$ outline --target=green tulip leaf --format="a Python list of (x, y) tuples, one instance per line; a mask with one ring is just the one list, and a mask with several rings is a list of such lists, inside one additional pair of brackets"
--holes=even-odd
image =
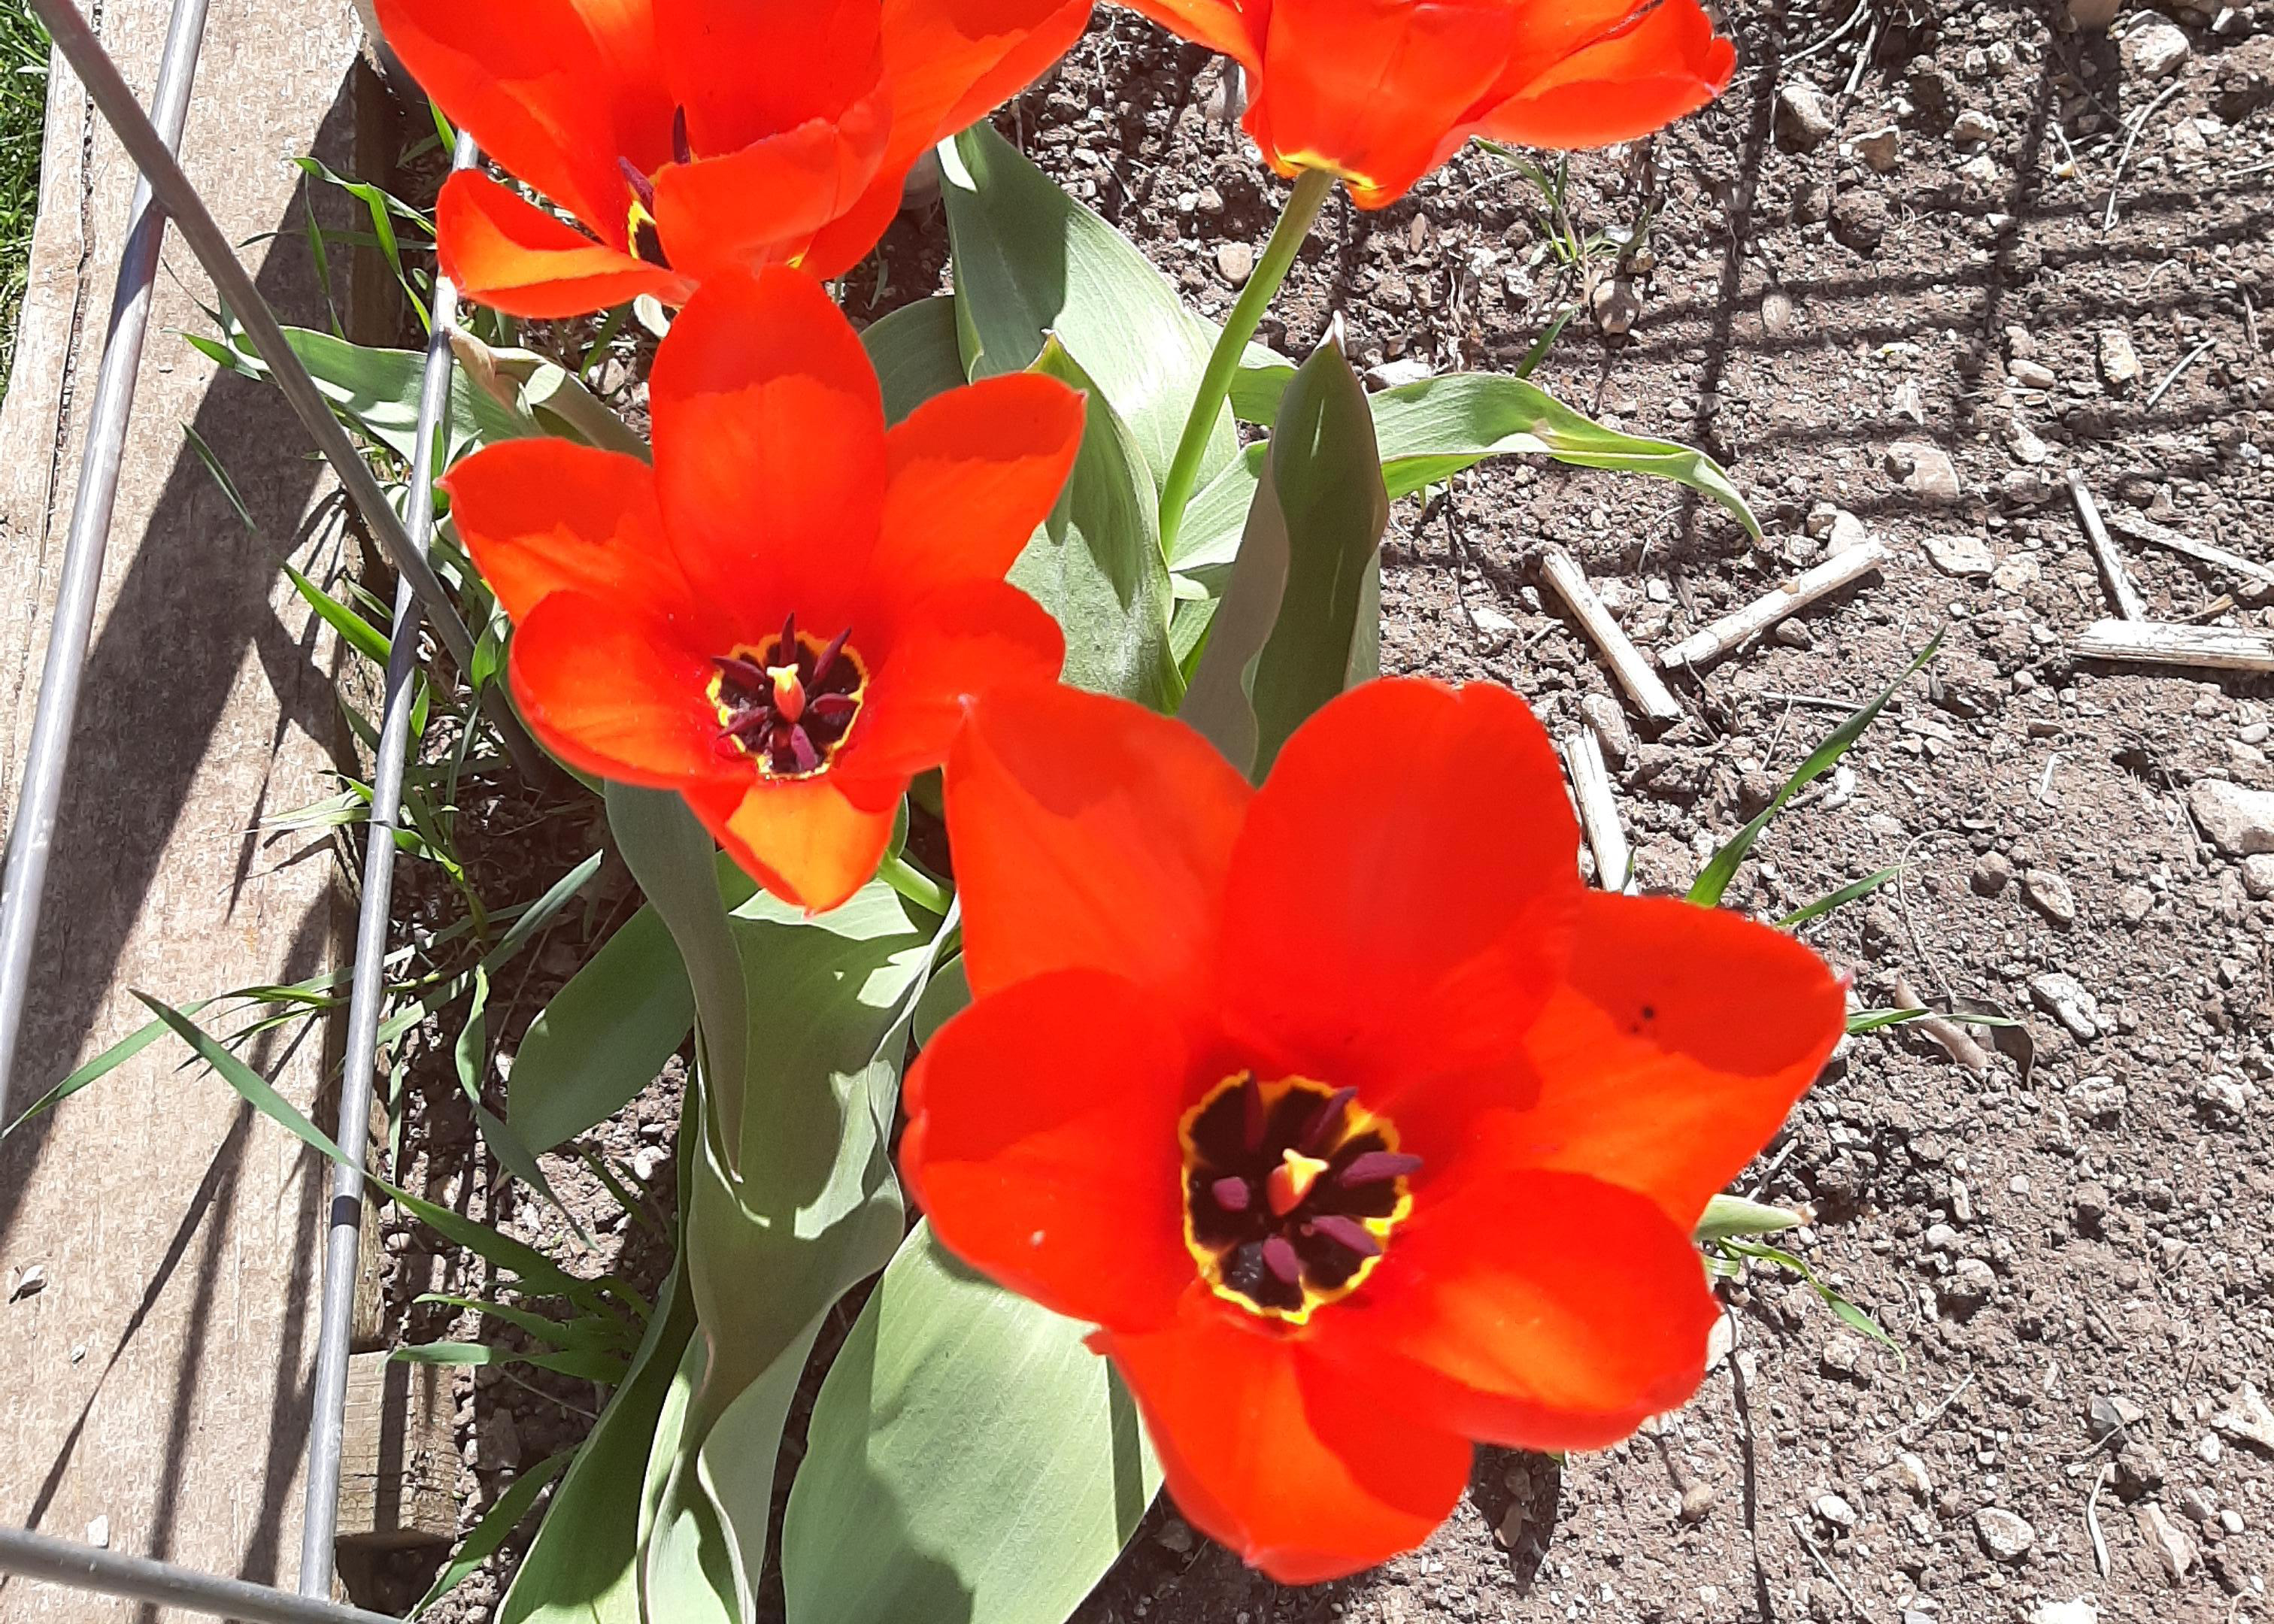
[(548, 1151), (606, 1120), (649, 1085), (688, 1036), (694, 1017), (693, 996), (685, 968), (662, 916), (650, 904), (635, 912), (556, 993), (524, 1034), (510, 1070), (508, 1121), (532, 1151)]
[[(1165, 478), (1217, 331), (1185, 308), (1174, 288), (1126, 237), (1067, 193), (983, 120), (939, 148), (965, 365), (973, 379), (1022, 370), (1034, 365), (1052, 334), (1101, 389), (1126, 425), (1156, 488)], [(1201, 471), (1203, 483), (1232, 457), (1238, 446), (1229, 407), (1215, 427)]]
[(1304, 364), (1284, 395), (1238, 556), (1180, 715), (1216, 743), (1232, 763), (1261, 783), (1284, 741), (1319, 707), (1373, 671), (1377, 662), (1378, 549), (1389, 507), (1379, 468), (1373, 421), (1363, 388), (1337, 346), (1329, 342)]
[(879, 378), (888, 423), (898, 423), (925, 401), (968, 382), (957, 335), (955, 299), (950, 295), (916, 300), (870, 324), (861, 335)]
[(1012, 567), (1007, 578), (1049, 610), (1066, 635), (1064, 680), (1073, 686), (1127, 698), (1163, 710), (1173, 705), (1181, 684), (1168, 649), (1171, 585), (1157, 538), (1155, 492), (1129, 430), (1098, 387), (1054, 336), (1046, 342), (1032, 369), (1082, 391), (1088, 399), (1083, 436), (1075, 465), (1054, 510)]
[(809, 1450), (792, 1488), (782, 1529), (782, 1559), (787, 1624), (1060, 1624), (1118, 1557), (1158, 1488), (1161, 1476), (1128, 1397), (1083, 1341), (1086, 1328), (997, 1287), (952, 1257), (922, 1225), (902, 1244), (824, 1381), (809, 1428)]

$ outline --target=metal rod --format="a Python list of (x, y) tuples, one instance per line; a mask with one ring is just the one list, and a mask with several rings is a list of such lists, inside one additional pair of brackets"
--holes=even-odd
[(322, 1599), (300, 1597), (239, 1579), (211, 1575), (157, 1560), (117, 1553), (26, 1530), (0, 1527), (0, 1570), (88, 1591), (256, 1624), (400, 1624), (387, 1615)]
[[(166, 220), (145, 178), (134, 189), (62, 567), (57, 597), (26, 763), (11, 829), (4, 884), (0, 886), (0, 1115), (8, 1101), (59, 800), (101, 583), (124, 446), (134, 395)], [(207, 0), (174, 0), (153, 96), (152, 134), (169, 152), (179, 147), (207, 10)]]
[[(375, 1081), (377, 1035), (386, 996), (385, 968), (397, 828), (418, 663), (419, 602), (408, 575), (399, 579), (366, 837), (340, 1104), (338, 1143), (359, 1157), (367, 1144)], [(298, 1589), (303, 1596), (328, 1596), (333, 1577), (351, 1323), (358, 1281), (365, 1180), (359, 1162), (334, 1166), (313, 1390)], [(437, 274), (409, 488), (407, 533), (423, 560), (431, 544), (436, 430), (450, 397), (457, 292), (451, 281)], [(471, 169), (480, 159), (471, 135), (460, 132), (453, 154), (453, 170)]]
[(238, 260), (227, 238), (85, 19), (70, 0), (28, 0), (66, 60), (166, 209), (322, 454), (393, 565), (419, 594), (437, 635), (462, 671), (471, 670), (473, 641), (444, 586), (418, 548)]

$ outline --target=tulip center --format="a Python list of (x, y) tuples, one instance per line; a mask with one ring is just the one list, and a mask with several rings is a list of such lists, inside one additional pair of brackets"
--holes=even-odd
[(848, 643), (849, 628), (825, 643), (797, 628), (793, 613), (778, 636), (761, 645), (741, 645), (732, 654), (712, 658), (714, 672), (707, 690), (722, 725), (716, 748), (723, 757), (754, 759), (762, 776), (773, 778), (805, 778), (826, 771), (851, 729), (864, 702), (868, 672), (858, 653)]
[(1178, 1124), (1185, 1172), (1185, 1240), (1201, 1274), (1217, 1295), (1256, 1315), (1299, 1325), (1317, 1308), (1355, 1291), (1381, 1259), (1393, 1230), (1411, 1209), (1410, 1177), (1420, 1168), (1419, 1158), (1400, 1153), (1395, 1126), (1355, 1102), (1355, 1093), (1299, 1077), (1265, 1082), (1245, 1071), (1218, 1083)]

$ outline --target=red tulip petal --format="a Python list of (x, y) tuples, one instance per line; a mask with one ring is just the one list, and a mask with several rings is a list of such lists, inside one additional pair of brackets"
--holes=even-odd
[(525, 620), (541, 598), (556, 590), (576, 590), (648, 619), (689, 618), (697, 606), (681, 573), (665, 548), (651, 470), (636, 458), (546, 437), (500, 441), (462, 460), (441, 479), (459, 534), (501, 605), (516, 624)]
[(1050, 685), (1023, 684), (997, 689), (976, 704), (951, 752), (945, 782), (946, 813), (964, 910), (966, 963), (974, 994), (983, 995), (1049, 970), (1081, 966), (1113, 971), (1194, 1009), (1201, 1004), (1225, 873), (1251, 792), (1242, 779), (1195, 731), (1133, 703)]
[(1629, 898), (1589, 892), (1582, 906), (1569, 979), (1542, 1011), (1525, 1045), (1540, 1093), (1520, 1123), (1521, 1156), (1531, 1165), (1587, 1173), (1654, 1200), (1672, 1223), (1687, 1232), (1710, 1199), (1759, 1152), (1817, 1075), (1844, 1029), (1844, 989), (1820, 958), (1787, 936), (1724, 910), (1697, 907), (1672, 898)]
[[(1362, 1089), (1375, 1109), (1397, 1110), (1401, 1131), (1432, 1137), (1438, 1124), (1405, 1115), (1397, 1095), (1433, 1078), (1487, 1068), (1509, 1100), (1508, 1064), (1552, 987), (1582, 888), (1577, 868), (1577, 831), (1553, 747), (1524, 702), (1500, 687), (1393, 680), (1372, 682), (1331, 701), (1286, 743), (1247, 816), (1227, 886), (1220, 987), (1227, 1028), (1286, 1071)], [(1456, 1139), (1469, 1104), (1464, 1096), (1441, 1124)]]
[(833, 120), (856, 102), (873, 94), (882, 76), (878, 0), (794, 0), (794, 4), (719, 4), (718, 0), (652, 0), (667, 80), (685, 114), (689, 139), (695, 154), (706, 157), (727, 154), (812, 120)]
[(1055, 380), (1029, 372), (993, 378), (933, 397), (887, 432), (888, 480), (879, 545), (871, 567), (880, 588), (911, 604), (944, 587), (974, 580), (1000, 580), (1050, 512), (1073, 467), (1083, 432), (1084, 397)]
[(1082, 33), (1091, 7), (1083, 0), (885, 0), (884, 49), (894, 112), (894, 159), (907, 160), (983, 117), (1023, 88), (1059, 58)]
[(751, 637), (772, 634), (793, 611), (805, 628), (825, 637), (851, 626), (857, 642), (862, 631), (858, 585), (877, 537), (885, 473), (883, 406), (877, 376), (855, 333), (817, 282), (794, 271), (777, 267), (753, 277), (734, 275), (706, 282), (679, 317), (651, 369), (651, 396), (659, 493), (671, 545), (696, 590), (721, 607)]
[(631, 199), (620, 168), (622, 160), (648, 173), (669, 160), (672, 109), (653, 50), (654, 29), (640, 0), (377, 0), (383, 35), (423, 87), (478, 139), (486, 154), (523, 181), (567, 207), (617, 248), (624, 244)]
[[(1687, 1233), (1633, 1192), (1577, 1175), (1512, 1168), (1502, 1145), (1480, 1146), (1458, 1175), (1426, 1184), (1360, 1294), (1317, 1314), (1317, 1352), (1373, 1400), (1424, 1423), (1501, 1445), (1537, 1449), (1600, 1448), (1630, 1433), (1643, 1419), (1686, 1402), (1703, 1378), (1707, 1334), (1718, 1311)], [(1505, 1118), (1472, 1124), (1481, 1139), (1505, 1141)]]
[(915, 774), (941, 764), (970, 704), (981, 695), (1008, 682), (1055, 680), (1063, 659), (1064, 638), (1055, 620), (1028, 596), (1000, 581), (977, 581), (936, 592), (917, 606), (896, 633), (889, 653), (871, 680), (869, 695), (840, 759), (840, 786), (856, 803), (890, 811)]
[(1239, 1322), (1240, 1313), (1195, 1285), (1176, 1324), (1153, 1334), (1098, 1332), (1092, 1342), (1113, 1360), (1138, 1402), (1173, 1500), (1188, 1521), (1282, 1584), (1314, 1584), (1361, 1570), (1420, 1545), (1452, 1510), (1469, 1478), (1472, 1450), (1459, 1434), (1419, 1424), (1370, 1401), (1302, 1344)]
[(1262, 72), (1246, 119), (1249, 131), (1284, 174), (1297, 167), (1327, 169), (1351, 180), (1354, 196), (1369, 207), (1381, 207), (1402, 193), (1448, 154), (1450, 135), (1468, 109), (1497, 81), (1514, 39), (1515, 16), (1507, 0), (1441, 0), (1427, 5), (1383, 5), (1374, 0), (1279, 0), (1270, 7)]
[(465, 170), (447, 178), (437, 203), (437, 232), (441, 267), (469, 299), (526, 319), (550, 320), (587, 313), (649, 293), (671, 304), (682, 301), (689, 289), (684, 277), (591, 238), (486, 176)]
[(713, 747), (719, 724), (704, 692), (712, 673), (706, 660), (674, 640), (669, 627), (628, 613), (623, 605), (572, 590), (555, 590), (545, 596), (517, 627), (510, 646), (509, 670), (514, 695), (530, 726), (544, 743), (570, 766), (598, 776), (651, 787), (681, 788), (688, 780), (711, 778), (722, 770)]
[(908, 166), (893, 164), (887, 154), (859, 197), (816, 230), (797, 263), (800, 269), (820, 281), (835, 280), (855, 267), (873, 250), (900, 209)]
[(699, 282), (729, 272), (802, 261), (816, 232), (855, 207), (876, 177), (889, 125), (878, 102), (860, 102), (837, 119), (809, 121), (726, 155), (666, 168), (656, 177), (658, 227), (662, 245), (672, 264)]
[(1041, 975), (979, 1000), (942, 1028), (909, 1072), (902, 1166), (939, 1238), (953, 1252), (1007, 1288), (1076, 1320), (1141, 1330), (1164, 1323), (1196, 1274), (1183, 1237), (1181, 1151), (1177, 1132), (1186, 1055), (1176, 1026), (1142, 990), (1119, 977), (1084, 969)]
[(846, 799), (826, 772), (807, 779), (754, 781), (747, 770), (734, 779), (684, 787), (682, 792), (697, 816), (738, 864), (772, 894), (817, 914), (842, 905), (874, 876), (892, 838), (893, 813), (864, 811)]
[(1516, 93), (1484, 117), (1480, 132), (1502, 140), (1566, 149), (1593, 147), (1634, 139), (1660, 129), (1706, 105), (1726, 86), (1735, 67), (1735, 46), (1714, 34), (1711, 21), (1695, 0), (1662, 0), (1630, 28), (1543, 66), (1540, 73), (1505, 81)]
[[(1236, 0), (1124, 0), (1128, 6), (1177, 35), (1221, 55), (1230, 56), (1241, 63), (1253, 73), (1258, 71), (1261, 59), (1261, 46)], [(1254, 5), (1257, 14), (1268, 17), (1269, 5)]]

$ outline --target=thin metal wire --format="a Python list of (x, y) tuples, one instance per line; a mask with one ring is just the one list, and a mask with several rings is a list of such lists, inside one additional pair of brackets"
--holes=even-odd
[[(135, 186), (98, 377), (30, 741), (11, 829), (4, 886), (0, 886), (0, 1116), (8, 1102), (56, 815), (102, 573), (119, 473), (166, 222), (146, 179)], [(179, 147), (207, 11), (207, 0), (174, 0), (153, 98), (153, 132), (169, 152)]]
[(329, 1601), (298, 1596), (243, 1580), (211, 1575), (167, 1563), (87, 1545), (26, 1530), (0, 1527), (0, 1570), (72, 1588), (255, 1624), (401, 1624), (389, 1616)]
[[(386, 995), (385, 966), (397, 825), (418, 670), (419, 600), (407, 575), (398, 582), (381, 725), (369, 813), (342, 1085), (338, 1142), (359, 1157), (367, 1143), (375, 1080), (377, 1034)], [(313, 1393), (298, 1589), (304, 1596), (328, 1596), (333, 1577), (350, 1331), (358, 1263), (365, 1179), (359, 1162), (334, 1167)], [(451, 281), (436, 275), (409, 492), (407, 532), (423, 559), (431, 542), (436, 432), (450, 397), (457, 294)], [(461, 132), (453, 154), (453, 170), (470, 169), (480, 161), (473, 138)]]

